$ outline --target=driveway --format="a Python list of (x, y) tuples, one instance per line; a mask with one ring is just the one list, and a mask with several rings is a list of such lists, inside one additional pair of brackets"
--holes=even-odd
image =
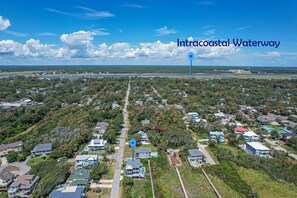
[(294, 154), (282, 147), (277, 144), (277, 141), (273, 141), (268, 139), (268, 138), (263, 139), (272, 146), (270, 147), (272, 147), (277, 150), (282, 151), (286, 153), (289, 153), (287, 154), (296, 160), (297, 159), (297, 155)]
[(27, 163), (31, 158), (31, 155), (29, 155), (26, 159), (26, 160), (22, 162), (18, 162), (8, 163), (4, 165), (3, 164), (0, 168), (0, 172), (2, 172), (2, 170), (9, 166), (14, 166), (20, 169), (19, 171), (10, 171), (16, 175), (23, 175), (29, 172), (31, 168), (31, 167), (28, 166)]
[(199, 150), (202, 152), (205, 157), (206, 163), (212, 164), (212, 165), (216, 164), (205, 148), (206, 146), (207, 148), (207, 145), (203, 145), (198, 142), (197, 147), (198, 145)]
[(1, 159), (2, 165), (6, 165), (8, 162), (7, 163), (7, 159), (4, 155), (4, 157), (1, 157)]

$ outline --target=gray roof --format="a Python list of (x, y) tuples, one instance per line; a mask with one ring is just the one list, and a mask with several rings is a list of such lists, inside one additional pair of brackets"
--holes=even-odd
[(98, 155), (77, 155), (75, 159), (77, 161), (84, 161), (90, 159), (88, 158), (93, 158), (94, 160), (98, 160)]
[(4, 168), (0, 174), (0, 178), (5, 181), (12, 180), (14, 178), (14, 174), (9, 171), (5, 169)]
[(135, 157), (133, 162), (132, 159), (127, 159), (127, 166), (132, 166), (134, 168), (138, 168), (142, 167), (142, 162), (141, 164), (140, 159), (135, 159)]
[(22, 141), (17, 141), (19, 142), (16, 142), (8, 144), (1, 144), (0, 147), (0, 151), (12, 148), (16, 148), (22, 146)]
[(151, 148), (138, 148), (136, 151), (136, 153), (151, 153)]
[(202, 157), (203, 156), (202, 152), (197, 149), (192, 149), (188, 150), (188, 153), (190, 157)]
[(39, 144), (31, 151), (34, 152), (42, 152), (51, 151), (52, 149), (52, 143), (47, 143), (43, 144)]

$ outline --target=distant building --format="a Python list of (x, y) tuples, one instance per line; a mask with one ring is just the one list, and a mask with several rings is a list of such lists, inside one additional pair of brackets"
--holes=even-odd
[(235, 133), (241, 135), (241, 134), (249, 131), (249, 129), (244, 127), (236, 127), (234, 130)]
[(50, 143), (46, 143), (44, 144), (38, 144), (32, 151), (31, 149), (31, 153), (33, 156), (38, 155), (44, 155), (50, 153), (51, 153), (52, 149), (52, 144)]
[(147, 133), (143, 132), (144, 131), (139, 131), (137, 134), (141, 136), (141, 140), (140, 138), (141, 144), (145, 144), (149, 143), (149, 139)]
[(257, 155), (261, 157), (268, 157), (269, 155), (270, 149), (265, 146), (262, 144), (258, 142), (247, 142), (246, 145), (246, 150), (251, 153), (255, 155)]
[(93, 151), (104, 150), (106, 148), (107, 142), (106, 140), (100, 139), (92, 139), (90, 143), (86, 146), (85, 150), (89, 151)]
[(104, 134), (106, 130), (109, 125), (109, 123), (105, 122), (97, 122), (95, 129), (96, 132), (97, 130), (99, 134), (103, 135)]
[(140, 122), (142, 123), (140, 124), (145, 125), (150, 123), (150, 121), (151, 120), (145, 119)]
[(282, 140), (286, 141), (287, 140), (293, 138), (297, 138), (297, 134), (293, 133), (286, 133), (282, 135)]
[(224, 143), (224, 133), (222, 132), (216, 131), (213, 131), (209, 132), (209, 138), (212, 140), (214, 140), (218, 143)]
[(281, 135), (288, 133), (291, 133), (291, 131), (286, 129), (287, 128), (283, 128), (281, 129), (280, 129), (276, 132), (280, 133), (278, 134)]
[(136, 151), (136, 158), (147, 159), (151, 158), (151, 148), (138, 148)]
[(197, 149), (192, 149), (188, 150), (188, 159), (192, 167), (193, 165), (194, 167), (198, 165), (198, 164), (202, 164), (203, 162), (203, 156), (202, 152)]
[(80, 186), (65, 186), (60, 188), (59, 188), (55, 190), (50, 193), (50, 198), (80, 198), (84, 197), (84, 187)]
[(8, 190), (8, 194), (9, 198), (22, 198), (29, 197), (32, 193), (35, 187), (40, 180), (40, 177), (33, 175), (21, 175), (11, 184)]
[(118, 101), (113, 101), (112, 105), (112, 109), (116, 109), (120, 107), (120, 105), (116, 102)]
[(141, 100), (136, 100), (135, 102), (135, 106), (136, 105), (142, 106), (143, 105), (143, 101)]
[(268, 126), (264, 126), (261, 128), (267, 132), (271, 132), (275, 130), (274, 129)]
[(72, 186), (84, 186), (88, 184), (89, 184), (90, 180), (90, 171), (84, 168), (80, 168), (72, 172), (68, 179), (67, 178), (66, 184)]
[(9, 171), (5, 169), (4, 168), (0, 174), (0, 191), (7, 191), (8, 187), (13, 181), (13, 180), (15, 177), (15, 175)]
[(261, 115), (263, 116), (259, 116), (257, 119), (258, 122), (263, 125), (268, 125), (275, 121), (277, 116), (271, 115)]
[(78, 169), (89, 165), (93, 165), (98, 164), (98, 155), (77, 155), (75, 159), (76, 165), (76, 169)]
[(243, 138), (244, 138), (245, 142), (254, 142), (259, 140), (258, 135), (255, 133), (251, 131), (250, 132), (246, 132), (242, 134)]
[(0, 156), (4, 156), (11, 152), (17, 152), (22, 151), (22, 143), (21, 141), (17, 141), (19, 142), (15, 142), (10, 144), (1, 144), (0, 147)]
[(134, 161), (131, 160), (133, 159), (127, 159), (125, 170), (125, 172), (126, 176), (134, 178), (143, 178), (145, 175), (145, 167), (143, 167), (143, 165), (140, 161), (140, 159), (134, 159)]

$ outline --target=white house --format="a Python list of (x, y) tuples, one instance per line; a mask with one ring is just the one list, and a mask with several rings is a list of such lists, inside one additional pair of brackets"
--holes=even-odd
[(76, 165), (75, 165), (77, 170), (78, 169), (89, 165), (93, 165), (98, 164), (98, 155), (77, 155), (75, 159)]
[(259, 140), (258, 135), (255, 133), (251, 131), (247, 132), (246, 132), (242, 134), (243, 138), (244, 138), (245, 142), (254, 142)]
[(107, 142), (106, 140), (100, 139), (92, 139), (90, 143), (86, 146), (85, 150), (90, 151), (88, 150), (92, 151), (103, 150), (106, 148)]

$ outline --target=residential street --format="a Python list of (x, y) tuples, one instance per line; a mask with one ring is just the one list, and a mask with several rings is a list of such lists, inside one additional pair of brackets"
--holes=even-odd
[(123, 128), (121, 132), (119, 147), (118, 153), (116, 159), (116, 167), (113, 181), (112, 185), (112, 189), (110, 197), (113, 198), (118, 198), (119, 196), (120, 179), (121, 173), (121, 168), (123, 160), (124, 149), (125, 145), (125, 140), (126, 134), (128, 130), (128, 115), (129, 113), (127, 109), (129, 103), (130, 85), (130, 80), (129, 82), (127, 92), (126, 91), (125, 103), (123, 111), (124, 120), (124, 124)]
[(285, 152), (286, 153), (288, 153), (288, 155), (297, 160), (297, 155), (294, 154), (282, 147), (277, 144), (277, 141), (273, 141), (266, 138), (264, 140), (271, 145), (274, 149)]
[(10, 171), (13, 173), (17, 175), (22, 175), (28, 173), (30, 171), (31, 167), (28, 166), (27, 163), (31, 158), (31, 155), (29, 155), (26, 159), (25, 161), (21, 162), (16, 162), (3, 164), (0, 168), (0, 172), (2, 172), (2, 170), (9, 166), (14, 166), (19, 168), (21, 170), (17, 171)]
[(212, 158), (209, 154), (205, 149), (206, 146), (207, 148), (207, 145), (203, 145), (198, 142), (197, 147), (198, 145), (199, 150), (202, 152), (206, 159), (206, 163), (213, 164), (211, 165), (215, 164), (214, 160)]

